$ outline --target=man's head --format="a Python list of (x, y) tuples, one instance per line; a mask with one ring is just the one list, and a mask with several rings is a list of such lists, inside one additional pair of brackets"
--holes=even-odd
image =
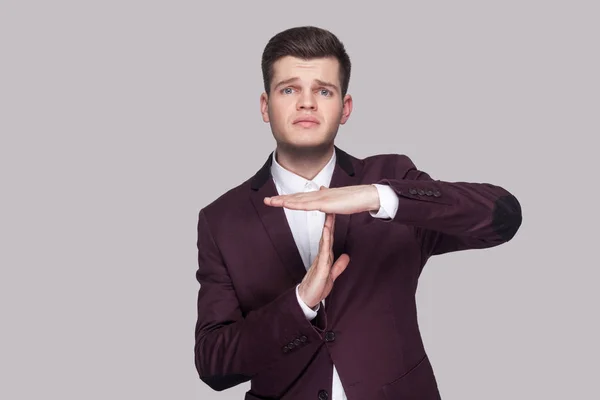
[[(260, 101), (263, 120), (270, 123), (272, 131), (279, 148), (294, 152), (329, 149), (332, 145), (340, 124), (345, 124), (352, 110), (352, 98), (347, 93), (350, 77), (351, 63), (342, 43), (330, 31), (308, 26), (288, 29), (275, 35), (267, 44), (262, 55), (262, 68), (265, 92), (261, 94)], [(311, 119), (314, 123), (301, 121)]]

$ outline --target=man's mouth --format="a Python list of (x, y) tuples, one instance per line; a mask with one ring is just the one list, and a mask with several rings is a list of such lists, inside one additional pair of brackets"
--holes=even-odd
[(294, 121), (294, 125), (298, 125), (304, 128), (311, 128), (316, 126), (319, 125), (319, 120), (315, 117), (311, 115), (304, 115), (306, 116), (301, 116), (295, 119)]
[(314, 127), (319, 125), (319, 123), (311, 121), (299, 121), (295, 123), (295, 125), (299, 125), (305, 128), (309, 128)]

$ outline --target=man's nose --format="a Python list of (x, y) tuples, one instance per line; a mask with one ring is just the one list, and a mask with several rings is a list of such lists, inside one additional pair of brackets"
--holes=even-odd
[(309, 92), (305, 91), (299, 98), (297, 105), (298, 110), (299, 109), (309, 109), (316, 110), (317, 106), (317, 103), (314, 97), (312, 92)]

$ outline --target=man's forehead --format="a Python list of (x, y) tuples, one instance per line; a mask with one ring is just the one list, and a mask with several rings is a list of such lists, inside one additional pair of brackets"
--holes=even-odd
[(339, 85), (339, 63), (335, 57), (304, 59), (288, 56), (286, 56), (276, 61), (273, 65), (273, 82), (277, 84), (278, 82), (291, 80), (295, 78), (298, 80), (315, 80), (328, 81)]
[(297, 68), (318, 69), (318, 68), (325, 69), (329, 69), (336, 70), (339, 68), (339, 64), (338, 60), (334, 57), (325, 57), (305, 59), (291, 56), (285, 56), (274, 62), (274, 67), (279, 67), (275, 69)]

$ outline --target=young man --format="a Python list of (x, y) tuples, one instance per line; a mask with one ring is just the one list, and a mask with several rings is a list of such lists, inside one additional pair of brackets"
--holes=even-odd
[(346, 123), (352, 111), (352, 97), (347, 94), (351, 65), (343, 45), (333, 33), (314, 27), (298, 27), (274, 35), (263, 52), (262, 65), (265, 91), (260, 98), (262, 119), (270, 124), (277, 146), (256, 174), (200, 210), (198, 225), (198, 317), (195, 334), (195, 363), (200, 378), (214, 390), (224, 390), (251, 379), (251, 388), (244, 399), (325, 400), (440, 399), (437, 384), (418, 330), (415, 295), (419, 276), (429, 256), (448, 252), (497, 246), (512, 239), (521, 224), (521, 209), (516, 197), (501, 187), (484, 183), (455, 183), (433, 180), (427, 173), (418, 170), (406, 155), (386, 154), (357, 159), (333, 145), (340, 124)]

